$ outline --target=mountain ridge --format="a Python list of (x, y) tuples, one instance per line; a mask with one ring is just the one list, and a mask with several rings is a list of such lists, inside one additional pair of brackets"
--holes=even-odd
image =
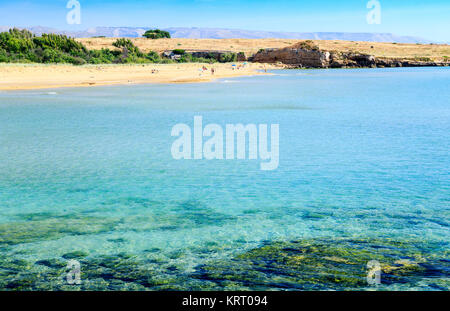
[[(259, 31), (236, 29), (217, 28), (179, 27), (162, 28), (162, 30), (169, 31), (173, 38), (208, 39), (266, 39), (270, 38), (291, 39), (337, 40), (354, 41), (381, 42), (412, 43), (433, 43), (429, 40), (412, 36), (401, 36), (389, 33), (358, 33), (336, 32), (288, 32), (266, 31)], [(66, 31), (48, 27), (36, 26), (24, 28), (38, 35), (45, 33), (53, 33), (62, 34), (76, 38), (105, 37), (127, 37), (132, 38), (141, 37), (145, 31), (153, 27), (95, 27), (80, 31)], [(0, 26), (0, 31), (6, 31), (13, 27), (4, 26)]]

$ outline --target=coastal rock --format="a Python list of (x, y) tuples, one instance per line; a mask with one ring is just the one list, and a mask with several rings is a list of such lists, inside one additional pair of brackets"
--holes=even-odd
[(303, 48), (286, 48), (282, 49), (267, 49), (259, 51), (252, 59), (253, 62), (268, 63), (276, 63), (281, 62), (286, 65), (290, 65), (294, 67), (298, 67), (317, 68), (325, 68), (329, 66), (330, 60), (330, 53), (326, 51), (324, 52), (317, 50), (310, 50)]
[(410, 59), (392, 58), (377, 58), (372, 55), (354, 52), (346, 52), (328, 51), (322, 50), (311, 41), (307, 40), (298, 43), (292, 46), (281, 49), (263, 49), (254, 55), (250, 60), (254, 62), (265, 63), (276, 63), (280, 62), (288, 68), (368, 68), (401, 67), (448, 66), (449, 62), (437, 62), (427, 58)]
[(356, 62), (357, 65), (361, 67), (376, 67), (376, 59), (375, 57), (371, 55), (354, 53), (350, 53), (346, 55), (346, 58), (355, 62)]

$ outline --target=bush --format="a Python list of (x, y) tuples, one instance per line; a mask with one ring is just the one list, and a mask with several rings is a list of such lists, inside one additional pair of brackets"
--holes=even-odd
[(432, 60), (431, 58), (427, 57), (415, 57), (414, 60), (424, 62), (431, 62)]
[(173, 60), (169, 59), (165, 58), (167, 59), (162, 59), (160, 63), (163, 64), (174, 64), (175, 62)]
[(117, 57), (121, 55), (121, 52), (117, 51), (112, 51), (108, 49), (103, 49), (101, 50), (96, 50), (90, 51), (90, 57), (89, 62), (93, 64), (99, 64), (104, 63), (108, 64), (113, 63), (116, 59)]
[(156, 52), (152, 51), (150, 51), (146, 56), (147, 59), (153, 63), (158, 63), (162, 60), (161, 59), (160, 55)]
[(117, 39), (112, 45), (115, 47), (120, 48), (124, 48), (133, 49), (135, 47), (132, 41), (128, 39), (120, 38), (121, 39)]
[(112, 45), (118, 48), (122, 48), (122, 52), (117, 61), (117, 62), (124, 63), (136, 62), (137, 63), (142, 63), (143, 60), (140, 60), (140, 58), (145, 58), (145, 54), (141, 52), (138, 47), (135, 46), (131, 40), (122, 38), (117, 40)]
[(208, 63), (212, 64), (217, 62), (217, 60), (213, 58), (195, 58), (194, 57), (193, 62), (200, 63)]
[(164, 31), (157, 29), (153, 29), (155, 30), (149, 30), (144, 33), (143, 37), (145, 37), (149, 39), (158, 39), (167, 38), (171, 38), (170, 33), (166, 31)]
[(319, 50), (319, 47), (317, 45), (316, 46), (312, 40), (308, 40), (300, 42), (294, 46), (297, 48), (309, 50), (313, 50), (315, 51)]
[(10, 31), (0, 33), (0, 62), (47, 63), (68, 63), (76, 65), (93, 64), (128, 63), (157, 63), (161, 62), (160, 55), (155, 52), (143, 53), (128, 39), (118, 39), (113, 44), (118, 50), (103, 49), (99, 50), (88, 50), (84, 45), (69, 37), (63, 35), (47, 34), (37, 37), (30, 32), (25, 30), (11, 29)]
[(74, 57), (72, 61), (70, 62), (74, 65), (85, 65), (87, 63), (86, 60), (85, 60), (82, 58), (78, 57)]
[(8, 55), (6, 51), (2, 49), (0, 49), (0, 62), (8, 62)]
[(172, 51), (174, 54), (179, 55), (185, 55), (186, 53), (186, 51), (182, 49), (176, 49)]
[(237, 54), (235, 53), (226, 53), (221, 55), (219, 61), (222, 63), (232, 62), (236, 62), (237, 60)]

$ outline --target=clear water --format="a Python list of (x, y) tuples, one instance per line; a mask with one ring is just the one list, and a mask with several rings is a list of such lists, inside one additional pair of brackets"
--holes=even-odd
[[(60, 232), (50, 237), (44, 235), (4, 246), (2, 252), (10, 257), (33, 261), (57, 257), (75, 250), (83, 250), (91, 256), (125, 253), (140, 257), (157, 247), (159, 256), (170, 258), (184, 274), (210, 259), (229, 258), (269, 241), (326, 237), (386, 237), (401, 241), (414, 239), (438, 243), (444, 251), (448, 250), (450, 215), (450, 70), (446, 68), (412, 69), (310, 70), (275, 71), (275, 76), (242, 77), (203, 84), (143, 85), (8, 92), (0, 92), (0, 225), (19, 223), (18, 230), (28, 221), (41, 226), (52, 220), (86, 219), (79, 226), (93, 227), (93, 233), (80, 235)], [(280, 167), (275, 171), (260, 171), (259, 161), (175, 161), (171, 155), (171, 128), (178, 123), (192, 124), (195, 115), (203, 116), (204, 123), (264, 123), (280, 125)], [(111, 229), (95, 231), (98, 221), (111, 221)], [(213, 246), (213, 250), (200, 254), (196, 250)], [(182, 252), (183, 256), (174, 259), (175, 252)]]

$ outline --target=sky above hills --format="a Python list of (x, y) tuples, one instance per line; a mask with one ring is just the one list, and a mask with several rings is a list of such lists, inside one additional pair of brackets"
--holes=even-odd
[(320, 1), (282, 0), (271, 1), (241, 0), (130, 0), (78, 0), (81, 6), (81, 25), (69, 25), (65, 19), (69, 11), (66, 7), (68, 0), (0, 0), (0, 26), (30, 27), (38, 25), (73, 31), (99, 26), (156, 27), (160, 28), (177, 27), (196, 27), (229, 28), (270, 31), (303, 32), (365, 32), (388, 33), (422, 37), (436, 41), (450, 42), (450, 0), (379, 0), (381, 8), (381, 24), (369, 24), (366, 18), (371, 9), (366, 8), (369, 0), (324, 0)]

